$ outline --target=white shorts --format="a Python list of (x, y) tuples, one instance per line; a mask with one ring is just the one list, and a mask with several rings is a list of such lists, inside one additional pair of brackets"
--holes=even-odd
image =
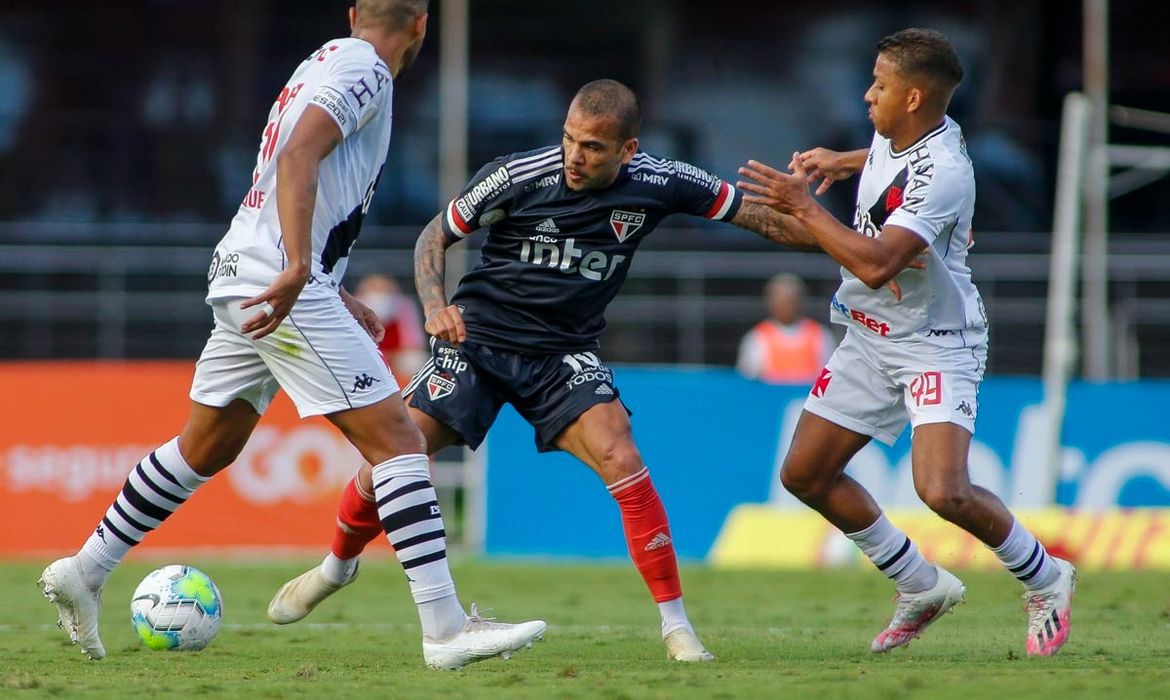
[(262, 415), (278, 389), (283, 388), (293, 401), (301, 417), (327, 414), (374, 404), (398, 392), (399, 388), (373, 341), (348, 311), (338, 295), (324, 298), (298, 299), (291, 313), (274, 332), (257, 341), (239, 331), (240, 325), (259, 312), (257, 307), (240, 310), (241, 299), (220, 299), (211, 302), (215, 325), (196, 366), (190, 398), (201, 404), (222, 407), (237, 399), (247, 400)]
[(917, 336), (894, 340), (871, 339), (863, 336), (866, 331), (850, 329), (826, 365), (804, 405), (806, 410), (844, 428), (870, 436), (886, 444), (893, 444), (909, 421), (914, 427), (924, 424), (950, 422), (961, 426), (973, 433), (978, 408), (977, 393), (986, 366), (987, 338), (985, 330), (948, 332), (934, 337)]

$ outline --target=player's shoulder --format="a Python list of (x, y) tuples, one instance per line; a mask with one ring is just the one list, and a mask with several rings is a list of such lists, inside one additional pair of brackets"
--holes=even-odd
[(562, 159), (559, 145), (545, 146), (527, 151), (520, 151), (496, 158), (493, 163), (504, 166), (512, 180), (530, 177), (535, 173), (559, 169)]
[(371, 43), (352, 37), (346, 37), (329, 40), (307, 57), (306, 62), (330, 72), (345, 70), (373, 71), (390, 75), (389, 67), (378, 55)]
[(949, 175), (961, 178), (972, 176), (972, 165), (967, 152), (965, 140), (962, 130), (958, 123), (947, 116), (941, 126), (930, 134), (926, 140), (935, 168)]

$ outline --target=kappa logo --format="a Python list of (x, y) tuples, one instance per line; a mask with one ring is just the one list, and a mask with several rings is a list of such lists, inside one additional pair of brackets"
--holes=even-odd
[(560, 229), (557, 226), (552, 218), (547, 218), (536, 225), (536, 231), (546, 233), (560, 233)]
[(365, 373), (356, 377), (352, 391), (352, 392), (356, 392), (360, 390), (364, 390), (370, 388), (373, 384), (381, 382), (381, 380), (372, 377)]
[(95, 533), (102, 541), (106, 540), (105, 534), (105, 530), (103, 525), (99, 524), (96, 529)]
[(970, 404), (966, 400), (962, 400), (956, 408), (955, 410), (965, 415), (969, 418), (974, 418), (974, 412)]
[(457, 384), (452, 380), (438, 374), (432, 374), (427, 381), (427, 388), (429, 396), (431, 400), (437, 400), (443, 398), (452, 394)]
[(613, 210), (611, 214), (610, 221), (611, 226), (619, 242), (623, 242), (641, 228), (645, 221), (646, 213), (631, 212), (620, 210)]
[(823, 368), (811, 391), (812, 396), (818, 398), (822, 398), (826, 392), (833, 375), (831, 371), (827, 368)]

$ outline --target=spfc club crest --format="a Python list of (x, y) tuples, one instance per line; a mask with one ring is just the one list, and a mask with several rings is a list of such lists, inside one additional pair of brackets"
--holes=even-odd
[(646, 217), (646, 213), (639, 213), (620, 210), (613, 210), (611, 214), (610, 221), (611, 226), (619, 242), (623, 242), (643, 225)]
[(456, 385), (453, 380), (436, 373), (431, 375), (427, 381), (427, 387), (429, 396), (431, 400), (435, 400), (440, 399), (449, 395), (454, 391)]

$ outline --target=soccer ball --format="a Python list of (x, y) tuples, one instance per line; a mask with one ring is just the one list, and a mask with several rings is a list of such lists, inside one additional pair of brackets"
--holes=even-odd
[(221, 596), (214, 582), (202, 571), (186, 565), (172, 564), (153, 571), (144, 578), (134, 592), (131, 604), (131, 622), (139, 637), (148, 648), (155, 650), (193, 651), (203, 649), (214, 639), (221, 625), (223, 608)]

